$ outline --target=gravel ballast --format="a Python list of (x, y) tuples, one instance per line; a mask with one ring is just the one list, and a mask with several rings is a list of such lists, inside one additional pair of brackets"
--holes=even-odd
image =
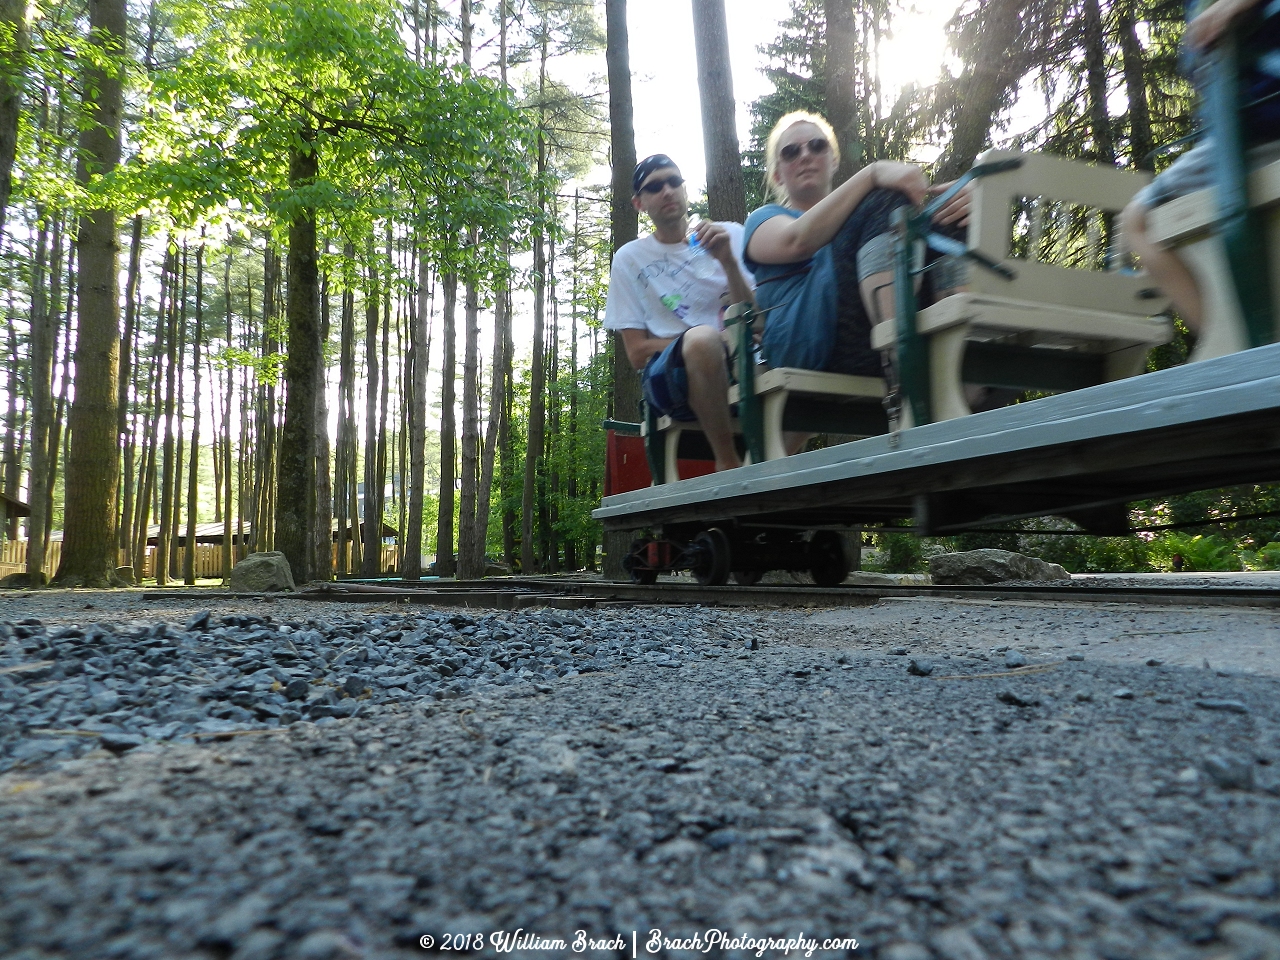
[[(715, 928), (738, 938), (725, 955), (756, 956), (756, 937), (857, 939), (823, 955), (966, 960), (988, 957), (1280, 958), (1280, 679), (1263, 673), (1190, 664), (1166, 635), (1179, 629), (1276, 642), (1274, 613), (1094, 609), (1061, 606), (888, 601), (863, 610), (753, 611), (653, 607), (497, 612), (344, 606), (286, 601), (136, 609), (115, 596), (66, 595), (38, 594), (8, 603), (0, 659), (0, 949), (3, 957), (310, 958), (423, 956), (423, 935), (440, 954), (482, 932), (488, 955), (502, 932), (534, 935), (513, 956), (631, 956), (633, 930), (639, 955), (693, 956)], [(1126, 647), (1122, 658), (1098, 656), (1101, 639)], [(579, 929), (600, 948), (570, 946)]]

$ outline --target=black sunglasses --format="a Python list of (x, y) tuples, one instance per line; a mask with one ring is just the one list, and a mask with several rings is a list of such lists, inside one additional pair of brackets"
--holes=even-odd
[(795, 161), (799, 156), (806, 145), (809, 153), (816, 156), (825, 153), (830, 147), (829, 141), (822, 137), (815, 137), (805, 142), (786, 144), (780, 148), (779, 153), (782, 160), (788, 162)]
[(642, 192), (657, 195), (666, 186), (676, 189), (685, 183), (684, 179), (678, 175), (672, 175), (670, 176), (650, 181), (642, 185), (638, 192)]

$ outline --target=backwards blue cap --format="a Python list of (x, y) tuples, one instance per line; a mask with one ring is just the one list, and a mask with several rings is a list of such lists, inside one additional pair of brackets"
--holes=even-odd
[(638, 194), (641, 186), (647, 177), (656, 170), (668, 167), (678, 169), (677, 165), (668, 157), (662, 154), (657, 154), (648, 157), (638, 163), (633, 174), (633, 194)]

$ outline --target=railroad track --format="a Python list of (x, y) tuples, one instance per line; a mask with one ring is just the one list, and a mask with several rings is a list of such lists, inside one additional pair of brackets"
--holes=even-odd
[(1067, 601), (1091, 604), (1119, 603), (1145, 605), (1280, 607), (1280, 586), (1150, 585), (1003, 584), (979, 586), (881, 585), (844, 585), (826, 588), (802, 584), (738, 586), (703, 586), (695, 583), (665, 582), (647, 585), (565, 577), (522, 578), (515, 577), (470, 581), (434, 581), (426, 583), (392, 580), (336, 582), (289, 594), (236, 594), (220, 590), (169, 590), (144, 592), (144, 600), (191, 599), (195, 596), (314, 600), (357, 603), (404, 602), (445, 606), (510, 609), (542, 606), (571, 609), (607, 604), (697, 604), (721, 606), (868, 606), (884, 599), (935, 598), (993, 602)]

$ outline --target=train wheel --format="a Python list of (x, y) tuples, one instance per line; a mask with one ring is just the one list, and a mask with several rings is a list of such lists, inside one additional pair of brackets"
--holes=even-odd
[(836, 586), (843, 582), (849, 574), (849, 563), (842, 538), (835, 531), (817, 531), (809, 542), (808, 549), (809, 568), (815, 582), (818, 586), (827, 587)]
[(629, 575), (633, 583), (644, 585), (651, 585), (657, 582), (658, 571), (640, 564), (639, 555), (651, 541), (645, 537), (633, 541), (626, 556), (623, 560), (623, 566)]
[(703, 556), (698, 566), (692, 571), (700, 584), (708, 586), (717, 586), (726, 584), (729, 578), (731, 562), (731, 545), (728, 537), (720, 528), (711, 528), (696, 535), (693, 542), (702, 548)]
[(732, 577), (737, 585), (746, 586), (752, 586), (758, 583), (762, 578), (763, 572), (759, 570), (741, 570), (733, 572)]

